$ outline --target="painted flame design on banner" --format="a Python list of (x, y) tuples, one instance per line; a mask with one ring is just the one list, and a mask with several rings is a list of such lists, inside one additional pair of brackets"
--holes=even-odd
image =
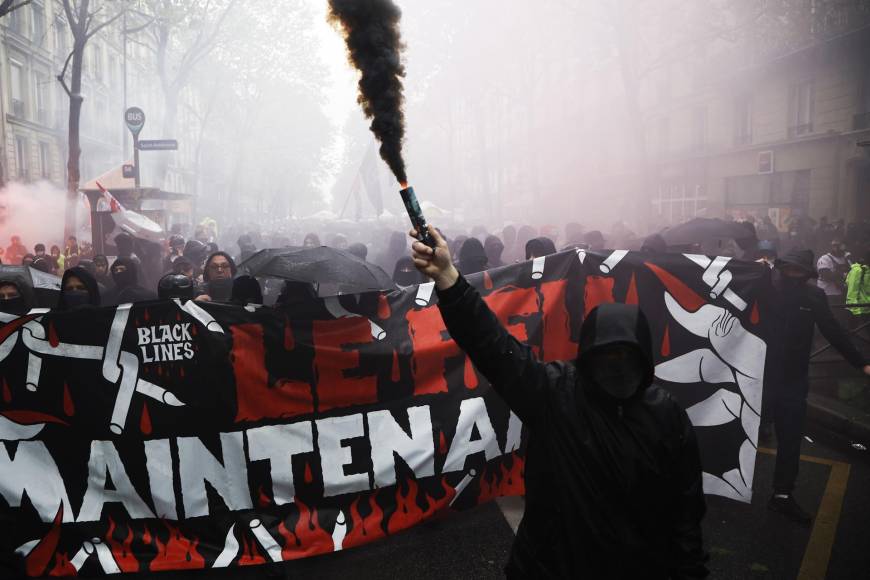
[(119, 568), (124, 572), (135, 572), (139, 570), (139, 563), (130, 548), (134, 538), (134, 533), (132, 527), (128, 526), (128, 532), (124, 540), (121, 543), (114, 539), (113, 534), (116, 528), (116, 525), (111, 516), (109, 518), (109, 527), (106, 533), (105, 538), (107, 543), (110, 547), (115, 560)]
[(285, 542), (282, 551), (283, 560), (292, 560), (325, 553), (332, 552), (334, 547), (331, 535), (320, 526), (316, 508), (310, 509), (301, 501), (297, 498), (295, 502), (298, 508), (299, 514), (294, 530), (289, 530), (284, 521), (280, 522), (278, 529)]
[(53, 577), (76, 576), (77, 572), (76, 568), (72, 565), (66, 552), (58, 552), (55, 556), (55, 563), (53, 567), (49, 572), (48, 575)]
[(255, 540), (251, 539), (250, 542), (245, 534), (242, 538), (242, 555), (237, 562), (237, 566), (243, 566), (263, 564), (267, 561), (260, 552)]
[(384, 513), (376, 501), (378, 493), (377, 492), (368, 496), (368, 501), (370, 508), (370, 512), (367, 516), (363, 517), (360, 512), (358, 504), (362, 498), (358, 497), (351, 503), (350, 510), (352, 527), (345, 537), (342, 546), (344, 548), (349, 548), (365, 544), (386, 536), (382, 526)]
[(205, 567), (204, 557), (196, 550), (200, 540), (196, 537), (188, 538), (181, 533), (179, 528), (162, 519), (163, 525), (169, 530), (169, 537), (165, 544), (155, 535), (154, 540), (158, 553), (150, 564), (150, 571), (156, 571), (182, 569), (196, 569)]
[(525, 493), (524, 478), (524, 459), (517, 454), (513, 452), (511, 467), (506, 467), (504, 460), (497, 469), (494, 465), (487, 468), (480, 480), (480, 490), (478, 502), (482, 503), (503, 495), (521, 495)]

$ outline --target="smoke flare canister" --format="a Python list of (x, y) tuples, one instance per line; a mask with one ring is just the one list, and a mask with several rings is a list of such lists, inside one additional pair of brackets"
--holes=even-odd
[(417, 232), (418, 236), (418, 240), (430, 247), (435, 248), (435, 242), (428, 230), (428, 225), (423, 214), (414, 191), (413, 187), (408, 187), (401, 190), (400, 193), (407, 212), (414, 228)]

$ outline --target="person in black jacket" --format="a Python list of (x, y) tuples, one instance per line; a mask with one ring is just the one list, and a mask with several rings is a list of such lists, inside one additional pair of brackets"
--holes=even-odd
[(85, 268), (78, 266), (65, 271), (61, 284), (61, 290), (56, 309), (65, 311), (78, 309), (89, 306), (98, 307), (101, 303), (101, 295), (97, 280)]
[(476, 290), (469, 285), (453, 265), (444, 239), (430, 226), (436, 245), (434, 250), (416, 241), (412, 247), (416, 267), (435, 281), (441, 313), (450, 334), (529, 430), (525, 475), (526, 507), (506, 569), (507, 578), (610, 578), (679, 579), (702, 578), (707, 576), (700, 524), (705, 512), (699, 451), (687, 413), (654, 381), (650, 328), (642, 312), (635, 306), (608, 303), (593, 310), (583, 323), (577, 360), (544, 364), (536, 359), (530, 347), (517, 341), (501, 325)]
[(815, 270), (813, 253), (809, 250), (792, 250), (782, 258), (775, 261), (774, 288), (772, 304), (774, 327), (769, 349), (767, 380), (769, 386), (764, 407), (773, 419), (777, 441), (777, 451), (773, 494), (767, 506), (800, 523), (810, 523), (813, 517), (801, 508), (792, 495), (799, 467), (801, 439), (806, 412), (806, 400), (809, 386), (808, 373), (815, 326), (827, 340), (847, 361), (866, 375), (870, 375), (870, 366), (850, 340), (847, 334), (835, 319), (823, 290), (808, 282), (818, 276)]

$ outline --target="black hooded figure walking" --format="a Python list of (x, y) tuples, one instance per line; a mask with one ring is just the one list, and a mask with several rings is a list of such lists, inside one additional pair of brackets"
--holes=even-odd
[(773, 420), (777, 439), (777, 453), (774, 480), (774, 492), (767, 507), (801, 523), (812, 522), (812, 516), (803, 510), (792, 496), (799, 468), (801, 443), (807, 406), (809, 362), (815, 327), (847, 361), (866, 375), (870, 375), (868, 362), (855, 347), (834, 317), (824, 291), (809, 281), (819, 276), (815, 270), (813, 253), (809, 250), (793, 250), (775, 262), (773, 298), (771, 302), (774, 326), (768, 354), (764, 409), (767, 416)]
[(434, 250), (417, 241), (412, 247), (416, 266), (435, 281), (440, 311), (451, 336), (529, 430), (525, 475), (526, 507), (506, 569), (507, 578), (692, 579), (707, 576), (700, 524), (705, 511), (699, 451), (693, 429), (685, 411), (654, 381), (651, 336), (645, 316), (635, 305), (605, 304), (592, 311), (582, 325), (578, 360), (545, 364), (537, 360), (530, 346), (520, 343), (506, 331), (475, 289), (469, 285), (452, 264), (447, 245), (437, 231), (429, 227), (437, 246)]
[(158, 294), (139, 286), (138, 265), (132, 258), (121, 258), (115, 260), (110, 269), (115, 288), (108, 292), (104, 300), (105, 305), (112, 306), (127, 303), (133, 303), (156, 299)]
[(61, 290), (57, 306), (57, 310), (74, 310), (86, 307), (97, 307), (101, 305), (101, 297), (98, 283), (93, 275), (84, 268), (80, 266), (69, 269), (64, 273), (61, 284)]

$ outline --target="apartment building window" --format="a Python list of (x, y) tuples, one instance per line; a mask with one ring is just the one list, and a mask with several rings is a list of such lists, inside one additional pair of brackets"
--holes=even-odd
[(45, 41), (45, 11), (42, 5), (36, 3), (31, 4), (32, 11), (31, 15), (32, 19), (32, 40), (39, 45), (43, 45)]
[(22, 64), (15, 61), (10, 61), (10, 81), (11, 89), (10, 93), (11, 99), (11, 108), (13, 115), (24, 118), (25, 114), (25, 104), (24, 95), (25, 91), (24, 78), (24, 68)]
[(28, 146), (27, 141), (24, 137), (16, 136), (15, 142), (16, 166), (18, 179), (26, 182), (30, 178), (28, 166)]
[(749, 96), (744, 95), (737, 98), (735, 102), (734, 111), (734, 117), (735, 121), (734, 128), (734, 141), (735, 145), (746, 145), (752, 143), (752, 102)]
[(9, 22), (8, 26), (9, 30), (18, 34), (23, 34), (24, 21), (23, 12), (22, 8), (18, 8), (7, 15), (8, 21)]
[(93, 44), (93, 66), (94, 78), (98, 81), (103, 81), (103, 63), (102, 52), (101, 48), (99, 44)]
[(35, 92), (36, 98), (37, 120), (40, 124), (47, 125), (50, 123), (49, 112), (49, 92), (51, 88), (51, 82), (47, 74), (41, 73), (35, 74)]
[(804, 81), (792, 86), (791, 90), (790, 107), (790, 116), (789, 137), (792, 138), (811, 133), (813, 129), (814, 103), (814, 87), (812, 81)]
[(65, 59), (69, 52), (67, 37), (67, 24), (62, 18), (58, 17), (54, 21), (54, 27), (55, 45), (58, 57)]
[(43, 179), (51, 179), (50, 154), (50, 147), (48, 143), (44, 142), (40, 142), (39, 147), (39, 153), (40, 175)]
[(704, 149), (707, 139), (707, 111), (706, 107), (701, 106), (695, 108), (692, 113), (692, 148), (697, 151)]
[(698, 184), (688, 184), (684, 182), (666, 182), (661, 184), (652, 202), (659, 215), (669, 223), (679, 223), (705, 213), (707, 206), (707, 197), (703, 186)]

